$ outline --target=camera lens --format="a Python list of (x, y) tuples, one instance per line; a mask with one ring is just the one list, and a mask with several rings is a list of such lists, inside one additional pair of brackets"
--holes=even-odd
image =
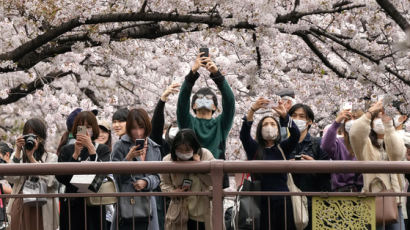
[(33, 136), (28, 136), (25, 141), (25, 149), (28, 150), (32, 150), (34, 148), (35, 144), (35, 137)]

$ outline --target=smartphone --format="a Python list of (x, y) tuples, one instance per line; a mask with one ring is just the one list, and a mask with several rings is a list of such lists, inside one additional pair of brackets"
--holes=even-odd
[(273, 96), (270, 100), (269, 104), (267, 106), (268, 109), (270, 109), (278, 106), (279, 105), (279, 101), (282, 99), (278, 96)]
[(352, 102), (344, 102), (342, 106), (341, 110), (352, 110), (353, 109), (353, 105)]
[(138, 146), (139, 144), (139, 147), (135, 150), (140, 150), (144, 148), (145, 143), (145, 139), (136, 139), (136, 146)]
[(203, 47), (204, 48), (200, 48), (199, 51), (201, 53), (205, 53), (200, 56), (201, 57), (209, 57), (209, 48)]
[(187, 188), (187, 190), (190, 190), (192, 185), (192, 180), (188, 179), (184, 179), (183, 181), (182, 188)]
[(380, 95), (378, 96), (377, 97), (377, 101), (382, 101), (383, 103), (384, 99), (384, 95)]
[(87, 135), (87, 130), (86, 126), (78, 126), (77, 129), (77, 134), (83, 135)]
[(302, 155), (295, 155), (295, 160), (301, 160), (302, 159)]

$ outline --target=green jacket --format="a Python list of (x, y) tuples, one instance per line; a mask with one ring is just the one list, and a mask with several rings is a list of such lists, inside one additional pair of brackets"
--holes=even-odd
[(226, 140), (232, 126), (235, 113), (235, 99), (232, 90), (222, 74), (218, 72), (210, 76), (213, 81), (214, 81), (221, 92), (222, 96), (222, 105), (223, 111), (217, 118), (213, 118), (209, 120), (196, 118), (190, 114), (191, 104), (191, 100), (190, 100), (192, 89), (196, 81), (199, 77), (199, 73), (194, 73), (190, 71), (181, 87), (181, 89), (178, 100), (177, 113), (177, 121), (180, 129), (188, 128), (193, 129), (198, 137), (202, 147), (209, 149), (216, 159), (225, 159), (225, 150)]

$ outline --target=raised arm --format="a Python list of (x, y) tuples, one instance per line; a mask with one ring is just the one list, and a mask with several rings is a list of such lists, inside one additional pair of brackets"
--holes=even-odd
[(325, 134), (322, 139), (321, 148), (324, 151), (328, 153), (330, 158), (333, 159), (339, 159), (337, 148), (337, 131), (341, 125), (342, 120), (346, 121), (352, 117), (350, 110), (342, 110), (338, 115), (335, 120), (329, 128)]
[(403, 139), (395, 129), (393, 125), (393, 123), (390, 117), (386, 116), (383, 117), (383, 122), (385, 129), (384, 144), (385, 142), (386, 151), (388, 155), (390, 161), (402, 161), (405, 155), (406, 151), (406, 150)]
[(162, 136), (164, 128), (165, 118), (164, 109), (165, 111), (165, 105), (168, 100), (168, 98), (170, 95), (178, 92), (181, 85), (177, 83), (174, 83), (167, 88), (162, 95), (155, 108), (151, 121), (152, 127), (152, 131), (150, 137), (154, 142), (160, 145), (163, 145), (163, 140)]
[(382, 102), (378, 102), (372, 106), (365, 114), (354, 122), (349, 133), (351, 146), (353, 151), (355, 154), (357, 159), (359, 160), (363, 160), (365, 159), (363, 153), (364, 148), (368, 142), (369, 140), (369, 136), (371, 129), (371, 120), (372, 114), (378, 113), (383, 107)]
[(290, 117), (289, 115), (285, 115), (287, 116), (284, 118), (280, 117), (280, 123), (281, 127), (288, 127), (290, 135), (286, 140), (280, 143), (280, 145), (284, 152), (287, 157), (288, 157), (291, 152), (295, 149), (298, 143), (300, 136), (300, 132), (296, 125)]
[(200, 76), (198, 72), (197, 72), (201, 66), (204, 66), (203, 62), (205, 58), (201, 58), (199, 53), (196, 59), (192, 68), (188, 75), (186, 76), (181, 88), (178, 99), (177, 108), (177, 119), (178, 125), (180, 129), (188, 128), (192, 128), (192, 123), (193, 117), (190, 113), (190, 108), (191, 103), (190, 99), (193, 87), (196, 81)]

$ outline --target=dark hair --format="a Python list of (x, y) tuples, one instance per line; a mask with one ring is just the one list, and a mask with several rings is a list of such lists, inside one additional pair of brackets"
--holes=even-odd
[(276, 124), (278, 129), (278, 135), (276, 139), (274, 141), (275, 144), (280, 143), (281, 139), (280, 126), (279, 122), (272, 116), (264, 116), (259, 122), (257, 126), (256, 135), (256, 142), (259, 144), (258, 149), (254, 159), (248, 159), (251, 160), (262, 160), (263, 158), (263, 152), (266, 147), (266, 140), (264, 140), (262, 134), (263, 122), (268, 118), (272, 118)]
[[(194, 95), (193, 95), (191, 103), (191, 107), (194, 111), (196, 114), (196, 110), (194, 108), (195, 102), (198, 97), (198, 94), (207, 95), (212, 95), (212, 97), (215, 107), (219, 106), (218, 105), (218, 102), (216, 94), (208, 87), (204, 88), (199, 89)], [(213, 114), (216, 111), (212, 111)]]
[[(46, 123), (42, 120), (37, 118), (32, 118), (27, 121), (24, 125), (23, 130), (23, 135), (28, 135), (26, 134), (32, 133), (36, 135), (37, 136), (38, 145), (38, 147), (34, 154), (34, 158), (38, 161), (40, 161), (44, 153), (46, 152), (45, 147), (45, 142), (47, 138), (47, 127)], [(23, 162), (29, 162), (28, 158), (27, 157), (25, 153), (23, 156)], [(38, 139), (39, 138), (41, 138), (41, 140)]]
[[(295, 111), (301, 108), (303, 109), (305, 113), (307, 118), (311, 121), (314, 122), (314, 113), (310, 107), (308, 105), (299, 103), (293, 106), (292, 106), (288, 113), (290, 117), (291, 116), (295, 113)], [(310, 129), (311, 125), (309, 125), (308, 127), (308, 131)]]
[(95, 113), (93, 113), (89, 111), (83, 111), (77, 115), (74, 121), (73, 127), (71, 132), (72, 132), (73, 135), (75, 139), (76, 138), (77, 132), (77, 127), (85, 124), (86, 121), (88, 125), (92, 126), (93, 135), (91, 138), (93, 141), (98, 138), (99, 134), (99, 128), (97, 120), (94, 114)]
[(63, 147), (67, 144), (70, 132), (69, 131), (65, 131), (67, 132), (64, 132), (60, 140), (60, 142), (57, 148), (57, 150), (56, 154), (59, 155), (61, 151), (62, 147)]
[(127, 120), (128, 115), (129, 111), (127, 108), (122, 108), (118, 110), (113, 114), (112, 121), (118, 120), (119, 121), (126, 122)]
[(132, 138), (131, 131), (134, 127), (134, 122), (136, 122), (139, 127), (144, 129), (145, 131), (144, 136), (147, 137), (151, 134), (152, 128), (150, 118), (148, 114), (144, 109), (140, 108), (136, 109), (132, 109), (128, 114), (126, 126), (126, 131), (128, 135), (131, 139), (131, 136)]
[(201, 145), (195, 133), (192, 129), (181, 129), (177, 134), (172, 142), (170, 151), (171, 153), (171, 157), (173, 161), (177, 161), (178, 159), (175, 152), (177, 147), (181, 145), (186, 145), (191, 147), (195, 153), (199, 154), (200, 157), (202, 157), (202, 152)]
[(373, 129), (373, 123), (376, 118), (378, 118), (379, 113), (374, 113), (376, 114), (372, 114), (371, 123), (370, 122), (371, 127), (371, 131), (370, 132), (369, 137), (373, 146), (377, 148), (385, 147), (384, 146), (384, 142), (382, 147), (378, 142), (377, 134)]
[(105, 143), (104, 144), (108, 146), (111, 153), (112, 149), (112, 137), (111, 130), (109, 130), (103, 126), (101, 125), (98, 127), (104, 131), (102, 132), (105, 132), (109, 134), (109, 136), (107, 142)]

